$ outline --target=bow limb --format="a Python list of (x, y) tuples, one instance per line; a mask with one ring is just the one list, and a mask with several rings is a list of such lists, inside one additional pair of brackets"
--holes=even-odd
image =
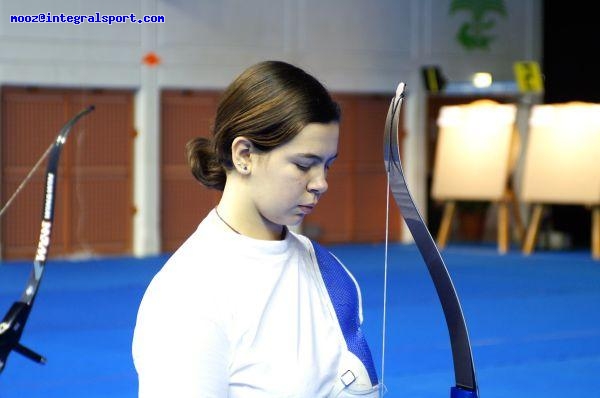
[(400, 110), (404, 96), (405, 84), (400, 82), (395, 96), (391, 102), (386, 121), (384, 136), (384, 162), (391, 192), (412, 235), (422, 257), (425, 262), (442, 306), (449, 333), (453, 358), (456, 386), (451, 388), (451, 398), (478, 398), (478, 391), (470, 342), (466, 324), (458, 297), (451, 278), (437, 247), (413, 200), (406, 183), (400, 160), (400, 155), (398, 141), (398, 127)]
[(51, 148), (46, 173), (46, 182), (44, 188), (44, 199), (42, 209), (42, 215), (40, 235), (31, 273), (30, 274), (24, 291), (19, 301), (14, 302), (0, 324), (0, 373), (5, 367), (6, 361), (11, 351), (15, 351), (39, 363), (45, 363), (45, 358), (24, 346), (19, 341), (26, 323), (39, 288), (50, 246), (50, 241), (54, 217), (54, 205), (56, 189), (56, 181), (61, 150), (72, 128), (79, 119), (92, 111), (95, 106), (89, 106), (80, 112), (64, 125)]

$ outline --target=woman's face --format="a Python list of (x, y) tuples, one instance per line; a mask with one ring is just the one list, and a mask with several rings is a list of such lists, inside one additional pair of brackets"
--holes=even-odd
[(311, 123), (306, 126), (289, 142), (266, 153), (254, 153), (257, 162), (253, 162), (251, 178), (253, 202), (256, 209), (266, 226), (274, 232), (281, 231), (281, 225), (295, 225), (301, 222), (305, 215), (309, 214), (317, 204), (322, 194), (326, 192), (328, 185), (326, 179), (328, 170), (337, 156), (339, 133), (339, 124), (334, 122), (329, 124)]

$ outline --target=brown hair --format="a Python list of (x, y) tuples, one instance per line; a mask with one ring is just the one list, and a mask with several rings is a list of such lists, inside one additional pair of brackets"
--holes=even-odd
[(222, 96), (217, 110), (212, 139), (200, 137), (191, 140), (186, 146), (188, 160), (193, 176), (204, 185), (223, 191), (226, 179), (225, 170), (233, 167), (231, 156), (231, 146), (235, 138), (243, 136), (250, 140), (257, 149), (267, 152), (291, 140), (309, 123), (321, 123), (340, 122), (340, 109), (320, 82), (300, 68), (281, 61), (265, 61), (252, 66), (246, 70), (231, 83)]

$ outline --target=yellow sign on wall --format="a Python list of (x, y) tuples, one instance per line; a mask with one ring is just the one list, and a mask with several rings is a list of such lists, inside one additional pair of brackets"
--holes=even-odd
[(538, 63), (533, 61), (520, 61), (514, 63), (514, 71), (519, 91), (525, 93), (541, 93), (544, 89), (540, 67)]

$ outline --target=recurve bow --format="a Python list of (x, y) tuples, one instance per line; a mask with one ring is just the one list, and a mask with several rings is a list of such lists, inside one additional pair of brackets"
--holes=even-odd
[(5, 369), (7, 358), (12, 351), (17, 352), (32, 360), (42, 364), (47, 361), (44, 357), (21, 344), (20, 339), (27, 321), (39, 288), (50, 246), (50, 241), (54, 218), (54, 208), (56, 193), (58, 168), (61, 151), (69, 133), (78, 120), (93, 110), (95, 106), (89, 106), (80, 112), (65, 124), (60, 131), (50, 151), (46, 174), (46, 179), (44, 187), (44, 197), (42, 211), (41, 227), (38, 244), (33, 263), (33, 268), (30, 274), (24, 291), (19, 301), (14, 302), (0, 324), (0, 373)]
[(470, 342), (466, 324), (457, 293), (447, 269), (436, 245), (413, 200), (406, 183), (400, 159), (398, 132), (398, 125), (401, 106), (405, 96), (405, 83), (400, 83), (392, 100), (388, 111), (384, 134), (384, 162), (390, 190), (413, 237), (416, 245), (427, 267), (442, 306), (449, 333), (453, 359), (456, 386), (451, 387), (451, 398), (478, 398), (478, 390)]

